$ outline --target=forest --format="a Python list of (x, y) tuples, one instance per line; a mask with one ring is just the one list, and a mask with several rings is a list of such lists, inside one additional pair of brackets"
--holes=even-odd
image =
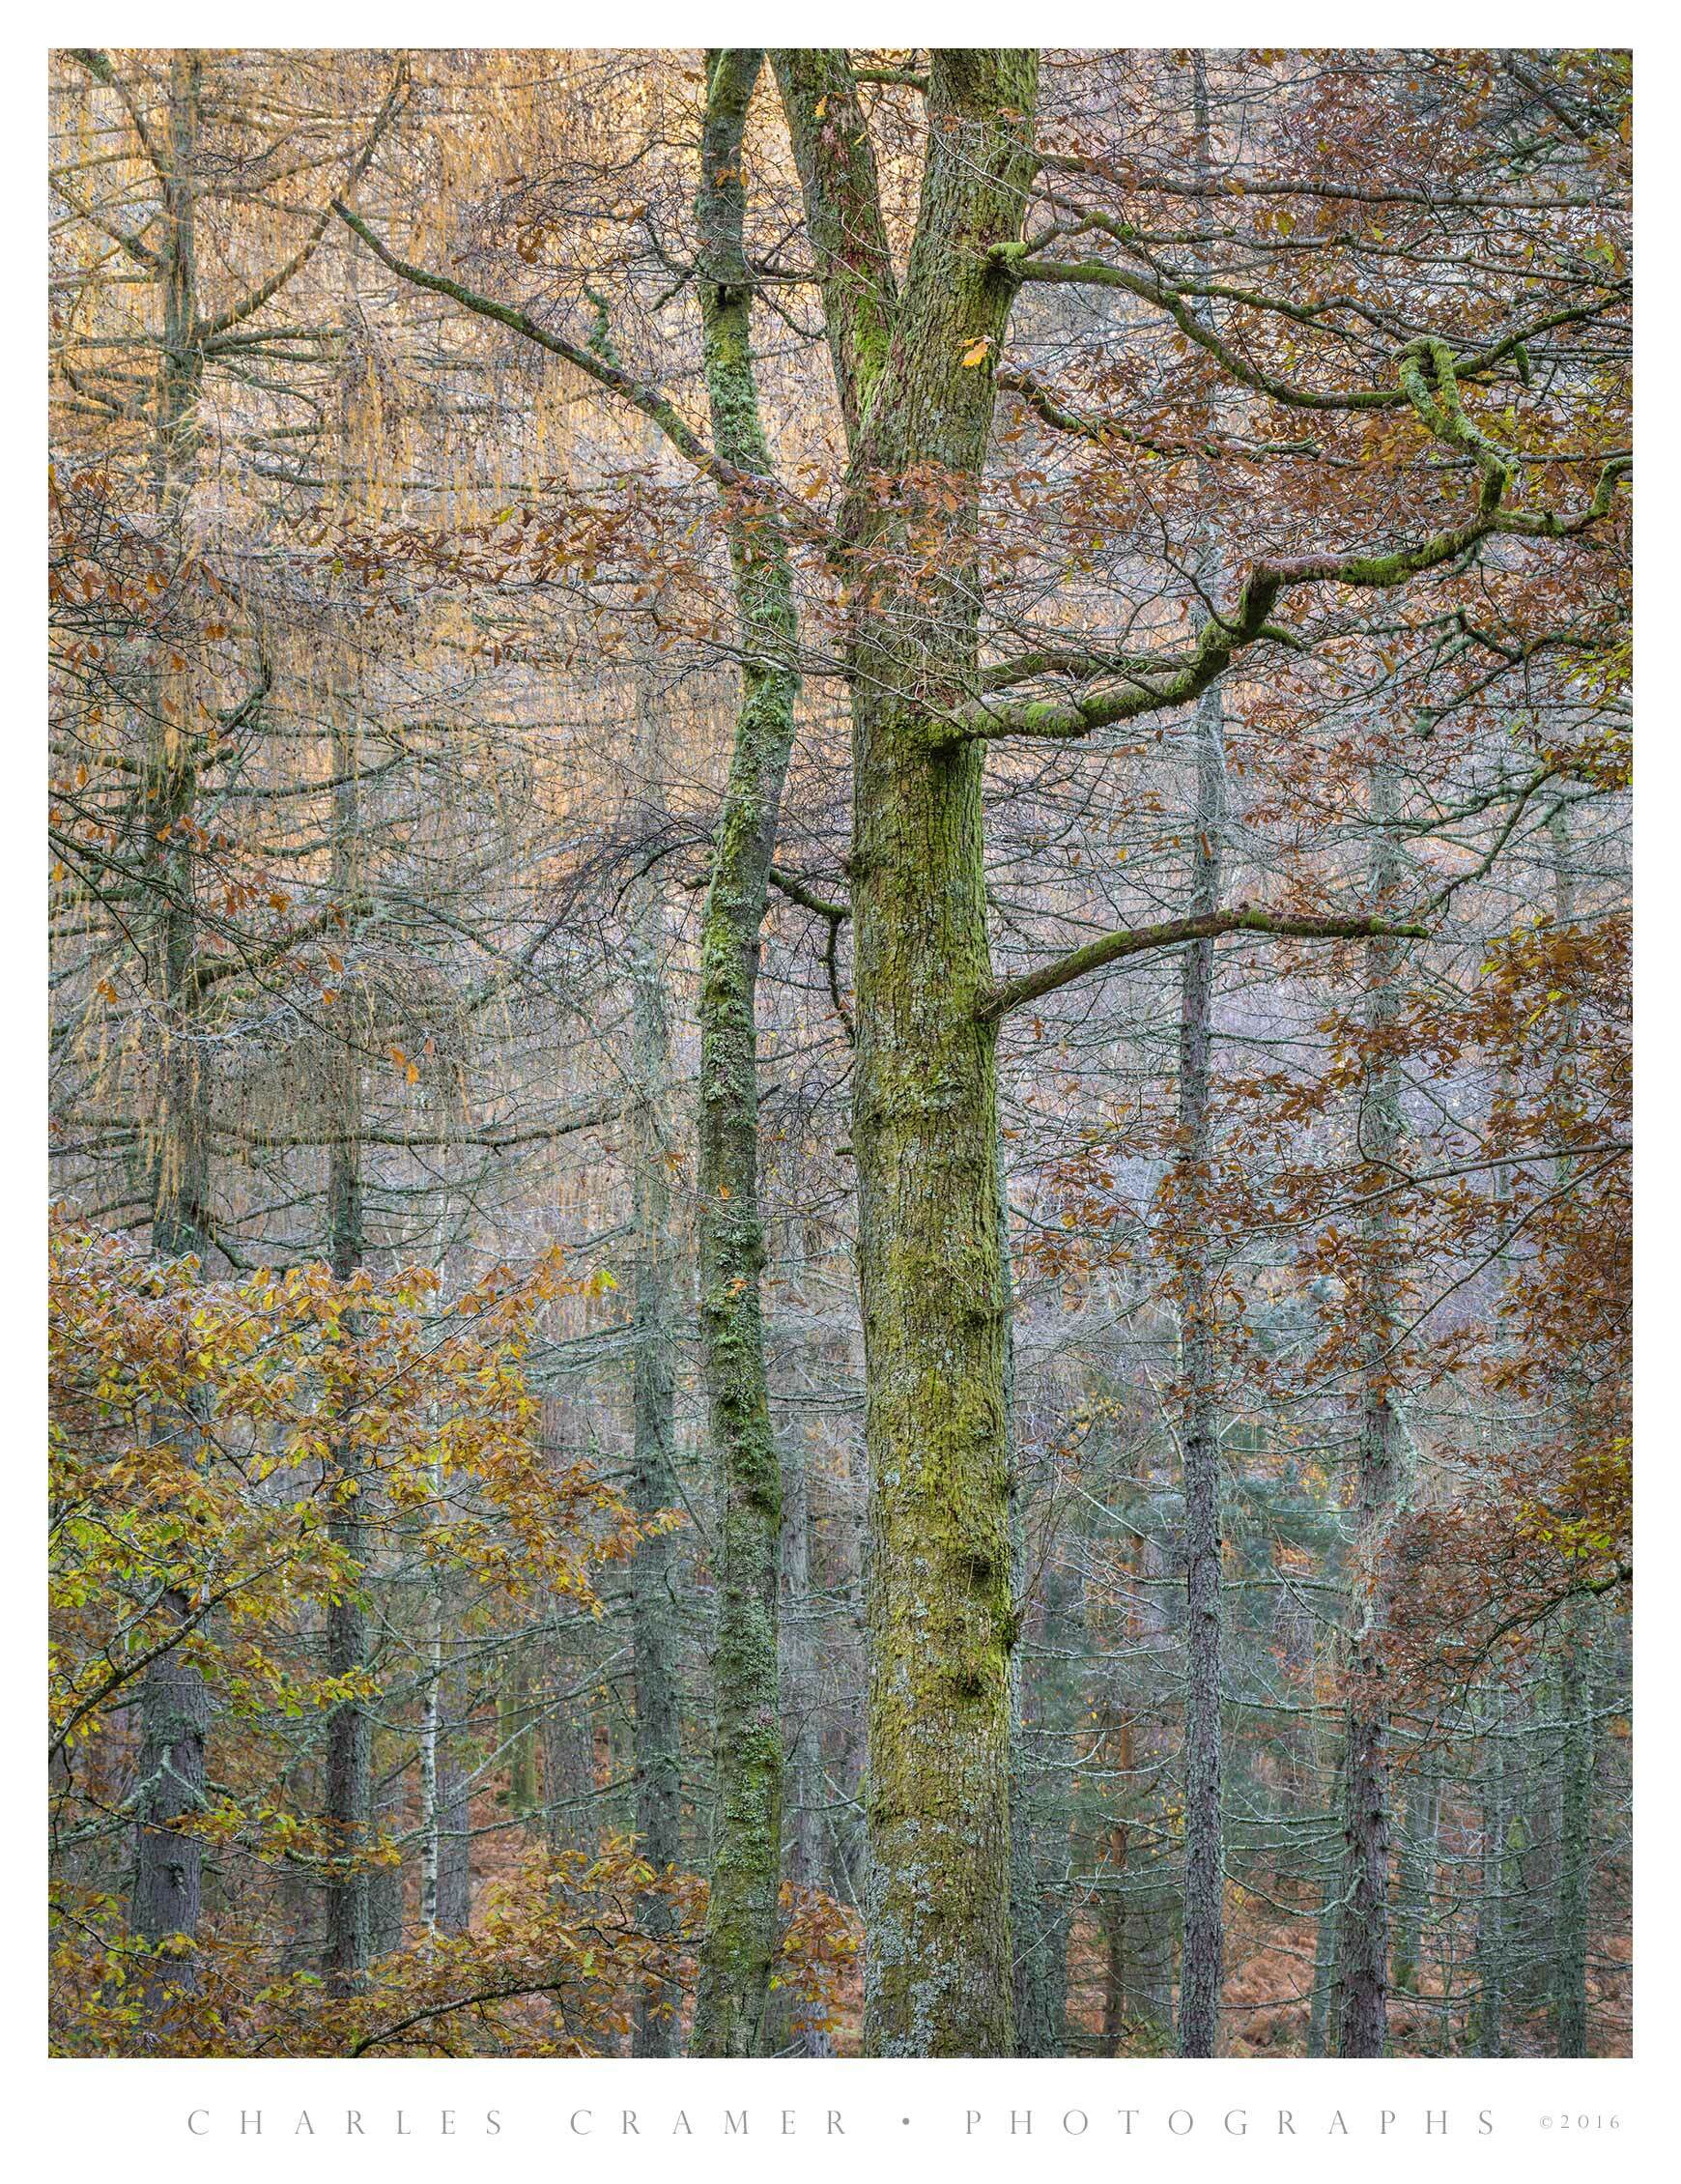
[(48, 2043), (67, 2056), (1553, 2056), (1631, 2053), (1631, 56), (1621, 50), (56, 49), (48, 62)]

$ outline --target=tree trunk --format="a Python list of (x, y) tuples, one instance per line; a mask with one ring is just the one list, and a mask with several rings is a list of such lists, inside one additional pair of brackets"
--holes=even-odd
[[(657, 883), (644, 876), (633, 898), (630, 963), (632, 986), (631, 1126), (635, 1228), (632, 1502), (639, 1514), (648, 1516), (675, 1506), (675, 1375), (670, 1220), (670, 1039), (664, 908)], [(636, 1829), (642, 1856), (661, 1873), (681, 1861), (681, 1747), (674, 1540), (667, 1532), (641, 1541), (630, 1574), (635, 1677)], [(636, 2055), (671, 2055), (680, 2052), (679, 2025), (656, 1989), (640, 1997), (631, 2048)], [(640, 688), (637, 752), (638, 790), (650, 812), (655, 808), (660, 751), (659, 718), (646, 688)], [(638, 1914), (648, 1931), (667, 1932), (670, 1917), (664, 1900), (649, 1897)]]
[(1561, 1702), (1563, 1737), (1559, 1882), (1553, 1990), (1556, 2052), (1560, 2056), (1581, 2057), (1588, 2055), (1586, 1969), (1592, 1846), (1594, 1734), (1590, 1626), (1586, 1602), (1574, 1602), (1567, 1609), (1561, 1654)]
[[(1037, 69), (1032, 53), (936, 50), (930, 58), (928, 148), (918, 225), (891, 350), (854, 451), (843, 525), (859, 589), (850, 650), (854, 733), (853, 892), (859, 1028), (854, 1093), (870, 1517), (868, 1820), (872, 1856), (864, 2047), (875, 2055), (1004, 2055), (1013, 2053), (1010, 1915), (1010, 1656), (1012, 1641), (994, 1034), (977, 1014), (991, 988), (983, 886), (981, 752), (971, 745), (932, 752), (939, 706), (975, 688), (978, 657), (976, 523), (994, 398), (993, 360), (1008, 318), (1011, 287), (987, 259), (990, 247), (1018, 240), (1029, 176)], [(942, 573), (919, 586), (895, 561), (919, 517), (914, 484), (885, 504), (872, 480), (937, 477)]]
[[(784, 1621), (784, 1676), (786, 1719), (788, 1723), (785, 1873), (796, 1888), (817, 1889), (824, 1876), (823, 1784), (819, 1707), (819, 1664), (815, 1652), (811, 1568), (810, 1454), (802, 1438), (792, 1437), (784, 1458), (782, 1548)], [(834, 2043), (824, 2026), (812, 2022), (791, 1999), (777, 2044), (808, 2056), (831, 2056)]]
[[(1179, 1099), (1180, 1156), (1189, 1187), (1181, 1193), (1182, 1359), (1186, 1394), (1182, 1429), (1184, 1485), (1187, 1637), (1185, 1706), (1185, 1860), (1178, 2045), (1180, 2055), (1207, 2057), (1215, 2054), (1223, 1966), (1222, 1763), (1221, 1742), (1222, 1619), (1221, 1463), (1214, 1391), (1213, 1287), (1205, 1224), (1197, 1210), (1210, 1156), (1210, 1074), (1214, 951), (1212, 940), (1194, 943), (1184, 954), (1182, 989)], [(1217, 688), (1204, 694), (1196, 709), (1197, 801), (1192, 915), (1219, 907), (1224, 810), (1224, 721)]]
[[(204, 1220), (208, 1176), (205, 1089), (193, 1026), (197, 923), (193, 836), (188, 822), (196, 792), (196, 721), (187, 669), (159, 649), (147, 679), (146, 863), (157, 899), (150, 972), (160, 1030), (154, 1156), (153, 1251), (160, 1259), (208, 1253)], [(176, 1935), (196, 1940), (202, 1902), (202, 1847), (172, 1824), (203, 1806), (209, 1698), (198, 1667), (178, 1648), (158, 1656), (143, 1678), (137, 1823), (130, 1913), (134, 1933), (152, 1947)], [(195, 319), (195, 199), (202, 56), (180, 50), (171, 61), (166, 170), (162, 176), (163, 332), (154, 465), (158, 514), (178, 560), (185, 555), (184, 518), (194, 475), (194, 431), (203, 361), (189, 338)], [(149, 2006), (157, 2007), (168, 1985), (196, 1992), (199, 1972), (190, 1952), (146, 1982)], [(160, 1604), (174, 1623), (185, 1625), (191, 1609), (185, 1594), (172, 1587)]]
[[(701, 1346), (712, 1447), (719, 1477), (720, 1619), (714, 1658), (716, 1833), (692, 2047), (697, 2055), (753, 2055), (764, 2045), (771, 1971), (777, 1946), (783, 1777), (777, 1624), (781, 1480), (768, 1405), (759, 1289), (765, 1250), (758, 1198), (755, 1001), (759, 945), (799, 683), (792, 665), (795, 623), (789, 563), (776, 524), (738, 508), (727, 523), (744, 657), (740, 711), (701, 930), (698, 1235)], [(710, 53), (698, 216), (705, 372), (716, 452), (746, 474), (769, 474), (751, 348), (752, 283), (743, 246), (742, 140), (748, 105), (763, 56), (757, 50)]]
[(1392, 1958), (1393, 1986), (1398, 1994), (1418, 1991), (1422, 1936), (1434, 1896), (1440, 1800), (1439, 1762), (1432, 1755), (1421, 1762), (1410, 1789), (1398, 1870), (1397, 1905)]
[[(1011, 1924), (1014, 1953), (1013, 2002), (1017, 2055), (1055, 2057), (1066, 2051), (1068, 1904), (1059, 1887), (1063, 1875), (1046, 1876), (1043, 1846), (1057, 1843), (1066, 1854), (1068, 1832), (1062, 1773), (1053, 1773), (1047, 1785), (1034, 1749), (1054, 1733), (1045, 1719), (1046, 1698), (1018, 1643), (1011, 1654)], [(1029, 1563), (1028, 1514), (1036, 1480), (1027, 1468), (1017, 1425), (1012, 1276), (1008, 1221), (1009, 1192), (1002, 1143), (1000, 1147), (1000, 1247), (1006, 1293), (1006, 1405), (1011, 1479), (1011, 1591), (1024, 1624), (1029, 1615), (1034, 1573)], [(1053, 1560), (1045, 1572), (1041, 1612), (1043, 1652), (1054, 1661), (1068, 1643), (1068, 1577)]]
[(1496, 2058), (1504, 2053), (1504, 2012), (1507, 1967), (1507, 1848), (1510, 1820), (1503, 1694), (1495, 1692), (1487, 1723), (1488, 1737), (1484, 1767), (1482, 1869), (1475, 1953), (1478, 1977), (1477, 2055)]
[[(1340, 1856), (1330, 1863), (1323, 1887), (1317, 1926), (1313, 1979), (1306, 2048), (1309, 2058), (1323, 2058), (1326, 2053), (1339, 1954), (1339, 1934), (1345, 1880), (1344, 1861)], [(1345, 1805), (1346, 1752), (1339, 1750), (1330, 1795), (1330, 1811), (1340, 1823)]]
[[(1390, 1591), (1389, 1547), (1398, 1483), (1398, 1423), (1393, 1405), (1393, 1198), (1382, 1193), (1365, 1220), (1366, 1262), (1361, 1310), (1363, 1391), (1355, 1500), (1356, 1566), (1352, 1595), (1345, 1796), (1346, 1881), (1339, 1931), (1337, 2053), (1344, 2057), (1381, 2057), (1386, 2037), (1390, 1845), (1384, 1638)], [(1382, 1186), (1392, 1181), (1403, 1132), (1400, 1069), (1392, 1048), (1400, 1010), (1400, 943), (1380, 937), (1367, 943), (1367, 1031), (1374, 1047), (1359, 1119), (1361, 1154)], [(1372, 766), (1375, 893), (1385, 909), (1402, 877), (1401, 856), (1388, 821), (1394, 816), (1394, 779), (1386, 761)]]
[[(1557, 2054), (1578, 2058), (1588, 2055), (1586, 1969), (1591, 1865), (1594, 1739), (1590, 1600), (1570, 1601), (1564, 1609), (1561, 1652), (1561, 1709), (1564, 1718), (1559, 1839), (1558, 1911), (1553, 1976), (1553, 2007)], [(1553, 873), (1554, 921), (1560, 932), (1569, 932), (1576, 921), (1577, 904), (1568, 810), (1561, 801), (1551, 813), (1549, 826)], [(1568, 1005), (1563, 1027), (1563, 1083), (1572, 1110), (1576, 1107), (1575, 1048), (1578, 1032), (1576, 1008)], [(1573, 1164), (1563, 1158), (1554, 1164), (1555, 1184), (1561, 1191), (1569, 1185)], [(1580, 1376), (1567, 1378), (1567, 1401), (1581, 1398)]]
[[(371, 1819), (372, 1720), (362, 1700), (354, 1696), (336, 1703), (328, 1716), (326, 1771), (326, 1809), (335, 1855), (347, 1863), (328, 1891), (324, 1974), (330, 1992), (352, 1992), (365, 1976), (371, 1949), (369, 1875), (353, 1864), (364, 1852)], [(364, 1236), (360, 1134), (364, 1121), (361, 1059), (349, 1005), (342, 1006), (342, 1038), (328, 1055), (335, 1127), (328, 1152), (327, 1206), (328, 1262), (336, 1279), (346, 1282), (363, 1265)], [(353, 1582), (328, 1605), (326, 1664), (331, 1677), (360, 1677), (368, 1667), (368, 1621), (361, 1594), (368, 1553), (365, 1501), (370, 1484), (352, 1451), (342, 1443), (335, 1457), (335, 1504), (328, 1534), (350, 1562)], [(347, 918), (355, 884), (360, 818), (354, 690), (335, 688), (331, 695), (333, 790), (331, 882), (334, 901)], [(346, 1335), (355, 1337), (356, 1314), (345, 1316)]]

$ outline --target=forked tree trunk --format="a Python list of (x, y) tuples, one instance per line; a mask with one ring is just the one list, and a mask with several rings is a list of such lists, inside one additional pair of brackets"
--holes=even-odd
[[(927, 151), (918, 223), (891, 348), (854, 449), (843, 526), (860, 581), (850, 653), (854, 732), (853, 894), (859, 1030), (854, 1095), (870, 1497), (868, 1810), (872, 1870), (865, 2012), (865, 2051), (877, 2055), (1002, 2055), (1013, 2053), (1010, 1914), (1010, 1655), (1013, 1644), (994, 1036), (979, 1013), (991, 988), (983, 883), (981, 751), (929, 749), (939, 705), (975, 688), (978, 661), (977, 511), (994, 402), (993, 366), (1012, 294), (986, 253), (1019, 238), (1029, 176), (1038, 66), (1031, 52), (940, 49), (930, 56)], [(884, 504), (872, 480), (938, 477), (943, 570), (922, 588), (893, 567), (917, 492)]]

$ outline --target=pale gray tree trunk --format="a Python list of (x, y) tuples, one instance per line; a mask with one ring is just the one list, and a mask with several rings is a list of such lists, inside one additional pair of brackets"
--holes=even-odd
[[(1184, 1500), (1186, 1592), (1184, 1882), (1178, 2037), (1180, 2055), (1207, 2057), (1215, 2054), (1224, 1966), (1221, 1727), (1222, 1624), (1221, 1457), (1215, 1392), (1214, 1284), (1207, 1225), (1192, 1214), (1177, 1250), (1182, 1295), (1182, 1373), (1186, 1392), (1182, 1425)], [(1210, 1152), (1210, 1081), (1214, 967), (1214, 943), (1205, 939), (1186, 949), (1182, 975), (1179, 1100), (1180, 1157), (1189, 1180), (1178, 1202), (1190, 1214), (1205, 1189)], [(1224, 718), (1217, 687), (1203, 694), (1196, 706), (1196, 800), (1191, 915), (1219, 907), (1225, 814)]]
[[(1346, 1873), (1338, 1935), (1336, 2050), (1344, 2057), (1378, 2057), (1383, 2054), (1387, 2012), (1391, 1824), (1387, 1752), (1388, 1708), (1384, 1684), (1384, 1639), (1391, 1590), (1390, 1544), (1399, 1481), (1399, 1422), (1394, 1407), (1393, 1199), (1381, 1187), (1391, 1179), (1403, 1135), (1400, 1067), (1392, 1048), (1401, 1005), (1400, 942), (1380, 938), (1367, 942), (1366, 1028), (1374, 1049), (1359, 1111), (1360, 1154), (1378, 1182), (1364, 1224), (1366, 1249), (1360, 1333), (1363, 1384), (1355, 1493), (1355, 1567), (1350, 1595), (1349, 1696), (1345, 1779)], [(1392, 825), (1396, 802), (1393, 769), (1382, 759), (1372, 765), (1373, 881), (1379, 912), (1390, 911), (1403, 876), (1403, 864)]]

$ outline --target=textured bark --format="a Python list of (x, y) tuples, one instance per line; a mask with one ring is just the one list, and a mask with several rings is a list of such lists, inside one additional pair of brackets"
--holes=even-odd
[[(649, 1515), (675, 1506), (675, 1373), (670, 1218), (670, 1038), (664, 907), (656, 882), (644, 876), (633, 897), (630, 958), (632, 983), (631, 1129), (636, 1256), (634, 1273), (633, 1457), (631, 1499), (639, 1514)], [(681, 1861), (681, 1734), (673, 1538), (662, 1533), (641, 1542), (630, 1575), (635, 1681), (636, 1830), (644, 1859), (661, 1871)], [(656, 1990), (640, 1998), (632, 2038), (636, 2055), (670, 2055), (680, 2052), (680, 2027)], [(645, 801), (659, 773), (660, 720), (645, 690), (639, 694), (638, 774)], [(666, 1931), (670, 1913), (663, 1900), (649, 1898), (639, 1914), (648, 1931)]]
[[(1221, 1461), (1214, 1390), (1213, 1282), (1204, 1224), (1194, 1211), (1210, 1156), (1210, 1077), (1214, 943), (1205, 938), (1184, 951), (1182, 989), (1178, 1124), (1189, 1187), (1180, 1200), (1186, 1218), (1178, 1254), (1182, 1290), (1182, 1367), (1186, 1393), (1182, 1427), (1185, 1526), (1186, 1619), (1184, 1882), (1178, 2041), (1181, 2056), (1208, 2057), (1215, 2054), (1224, 1966), (1221, 1721), (1222, 1621)], [(1192, 913), (1210, 915), (1219, 907), (1225, 790), (1223, 716), (1217, 689), (1200, 699), (1196, 715), (1197, 797)]]
[[(993, 2055), (1012, 2053), (1009, 1798), (1011, 1591), (994, 1038), (977, 1013), (991, 986), (983, 898), (980, 755), (968, 746), (931, 757), (930, 708), (977, 686), (976, 521), (994, 402), (993, 363), (1011, 300), (987, 252), (1020, 237), (1038, 72), (1032, 53), (938, 50), (930, 57), (927, 151), (919, 217), (888, 357), (854, 446), (842, 528), (869, 603), (856, 606), (850, 649), (854, 734), (853, 891), (859, 1028), (854, 1094), (870, 1512), (868, 1816), (872, 1857), (864, 2044), (869, 2055)], [(872, 479), (940, 474), (942, 565), (919, 585), (891, 560), (914, 518), (915, 492), (885, 502)]]
[[(692, 2046), (697, 2055), (750, 2055), (763, 2048), (778, 1926), (783, 1777), (777, 1626), (781, 1484), (765, 1378), (760, 1286), (764, 1249), (758, 1195), (755, 996), (761, 927), (793, 729), (795, 619), (786, 550), (774, 519), (737, 507), (727, 519), (744, 659), (736, 733), (701, 928), (698, 1239), (702, 1364), (719, 1493), (720, 1620), (713, 1670), (716, 1698), (716, 1835)], [(748, 106), (763, 60), (758, 50), (710, 52), (698, 214), (705, 371), (715, 450), (743, 474), (769, 474), (751, 348), (752, 283), (743, 246), (742, 139)]]
[[(160, 1656), (148, 1673), (142, 1691), (142, 1737), (139, 1763), (139, 1825), (130, 1919), (136, 1933), (154, 1946), (175, 1936), (196, 1937), (202, 1903), (202, 1851), (197, 1841), (177, 1831), (171, 1823), (199, 1809), (205, 1800), (208, 1699), (202, 1674), (176, 1651)], [(195, 1992), (199, 1975), (189, 1955), (170, 1961), (148, 1985), (149, 2000), (160, 2002), (166, 1984)], [(176, 1612), (186, 1613), (185, 1598)]]
[[(1390, 1380), (1395, 1335), (1393, 1199), (1381, 1193), (1366, 1219), (1366, 1260), (1361, 1313), (1363, 1390), (1355, 1498), (1356, 1571), (1352, 1594), (1345, 1803), (1346, 1879), (1338, 1940), (1336, 2053), (1346, 2057), (1381, 2057), (1386, 2035), (1391, 1828), (1383, 1649), (1390, 1593), (1389, 1542), (1399, 1483), (1398, 1432)], [(1400, 1012), (1399, 942), (1382, 936), (1367, 943), (1367, 1028), (1377, 1047), (1359, 1114), (1362, 1156), (1387, 1180), (1394, 1168), (1403, 1134), (1400, 1071), (1388, 1049)], [(1389, 766), (1380, 762), (1372, 771), (1372, 816), (1377, 827), (1373, 878), (1381, 906), (1400, 884), (1402, 870), (1393, 831), (1394, 789)]]

